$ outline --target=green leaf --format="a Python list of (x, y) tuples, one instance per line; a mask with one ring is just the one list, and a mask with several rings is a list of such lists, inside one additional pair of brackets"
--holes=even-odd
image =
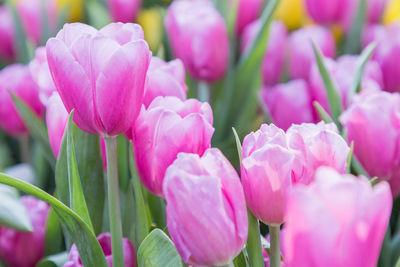
[[(84, 132), (77, 127), (75, 123), (72, 123), (71, 126), (74, 139), (76, 158), (78, 166), (78, 171), (80, 175), (82, 186), (90, 217), (96, 234), (100, 233), (102, 228), (104, 207), (105, 207), (105, 191), (103, 171), (103, 166), (100, 151), (100, 140), (98, 136), (89, 134)], [(55, 174), (56, 178), (56, 191), (59, 199), (65, 204), (70, 206), (68, 176), (67, 153), (67, 135), (65, 132), (57, 161)]]
[(176, 250), (174, 245), (167, 235), (159, 229), (154, 229), (143, 241), (137, 252), (137, 259), (139, 267), (161, 267), (159, 266), (168, 267), (183, 267), (182, 262), (180, 256)]
[(56, 167), (55, 166), (55, 158), (50, 145), (46, 128), (43, 121), (38, 118), (33, 112), (31, 108), (26, 105), (19, 97), (12, 93), (11, 92), (11, 97), (18, 112), (28, 129), (35, 141), (37, 141), (41, 146), (48, 161), (52, 168)]
[(395, 265), (395, 267), (400, 267), (400, 257), (399, 257)]
[(314, 100), (313, 105), (317, 112), (319, 116), (324, 122), (328, 123), (333, 122), (333, 120), (327, 112), (319, 103), (320, 102), (315, 101)]
[(361, 80), (365, 67), (373, 52), (376, 47), (377, 43), (373, 42), (367, 46), (359, 57), (357, 63), (357, 67), (354, 80), (353, 81), (352, 85), (347, 95), (347, 104), (349, 105), (353, 96), (355, 93), (360, 91)]
[(346, 171), (348, 173), (350, 173), (351, 169), (351, 164), (354, 148), (354, 142), (352, 141), (350, 146), (350, 150), (348, 155), (347, 158), (347, 162), (346, 160), (347, 164)]
[(386, 231), (384, 239), (382, 243), (378, 265), (380, 267), (389, 267), (394, 266), (391, 264), (390, 245), (391, 241), (390, 232), (390, 227), (388, 227), (387, 231)]
[(76, 160), (74, 144), (72, 133), (72, 120), (74, 111), (72, 110), (69, 116), (67, 127), (67, 158), (68, 176), (71, 207), (87, 224), (93, 231), (93, 228), (90, 217), (82, 187), (81, 180), (79, 176)]
[(366, 18), (367, 6), (367, 1), (365, 0), (359, 0), (357, 11), (349, 32), (346, 37), (345, 50), (345, 54), (358, 54), (361, 48), (361, 42), (362, 30), (363, 30)]
[(18, 194), (15, 189), (4, 186), (0, 186), (0, 225), (20, 231), (32, 231), (32, 226), (28, 214), (24, 205), (20, 201)]
[(60, 253), (48, 256), (44, 258), (38, 263), (37, 263), (36, 267), (62, 267), (68, 260), (68, 252), (65, 251)]
[(46, 225), (45, 246), (45, 255), (51, 255), (57, 253), (61, 251), (63, 247), (63, 240), (61, 224), (53, 208), (51, 208), (48, 216)]
[(341, 130), (341, 126), (338, 119), (343, 109), (341, 99), (339, 95), (338, 90), (335, 85), (324, 63), (322, 54), (313, 41), (312, 44), (314, 51), (319, 71), (323, 80), (327, 95), (329, 102), (330, 110), (333, 120), (337, 125), (339, 130)]
[(132, 204), (133, 219), (129, 222), (133, 228), (132, 235), (133, 243), (137, 249), (150, 231), (151, 223), (151, 219), (149, 216), (149, 212), (144, 198), (143, 193), (142, 185), (140, 181), (136, 170), (136, 166), (134, 161), (133, 148), (130, 144), (129, 155), (129, 163), (131, 171), (131, 181), (129, 187), (129, 191), (132, 198), (131, 204)]
[(22, 191), (48, 203), (53, 207), (60, 220), (71, 236), (78, 249), (83, 265), (85, 266), (108, 267), (108, 265), (101, 247), (96, 238), (96, 237), (91, 229), (81, 217), (58, 200), (44, 191), (27, 183), (11, 177), (7, 175), (0, 173), (0, 183), (14, 187)]
[(234, 127), (232, 127), (232, 129), (235, 139), (236, 144), (237, 152), (239, 156), (239, 160), (241, 163), (242, 157), (242, 149), (240, 139)]
[(246, 258), (244, 254), (244, 250), (242, 250), (239, 254), (239, 255), (234, 258), (233, 262), (235, 267), (248, 267), (248, 262), (247, 264)]
[(90, 24), (91, 25), (98, 29), (100, 29), (110, 23), (111, 21), (109, 14), (103, 5), (98, 1), (84, 1), (88, 17)]

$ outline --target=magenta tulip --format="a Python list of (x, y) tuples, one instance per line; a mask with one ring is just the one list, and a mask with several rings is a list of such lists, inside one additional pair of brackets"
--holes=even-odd
[[(58, 25), (58, 21), (57, 0), (18, 0), (16, 4), (18, 14), (22, 24), (25, 33), (32, 43), (36, 44), (40, 44), (44, 36), (42, 31), (43, 27), (43, 23), (46, 23), (50, 31), (51, 32), (55, 31)], [(46, 20), (43, 19), (43, 7), (45, 10)]]
[(32, 76), (39, 88), (39, 97), (42, 103), (46, 106), (50, 97), (51, 97), (53, 93), (57, 91), (52, 77), (50, 71), (47, 60), (46, 51), (46, 47), (38, 47), (35, 52), (35, 57), (29, 64), (29, 68)]
[(336, 266), (371, 267), (376, 266), (385, 232), (389, 221), (392, 204), (392, 198), (390, 189), (386, 182), (377, 183), (373, 188), (366, 177), (355, 177), (351, 175), (341, 175), (332, 169), (324, 167), (317, 171), (315, 182), (308, 186), (296, 186), (289, 196), (286, 213), (287, 219), (284, 228), (283, 246), (285, 253), (285, 261), (288, 267), (307, 267), (312, 266), (317, 267)]
[(356, 1), (354, 0), (305, 0), (305, 6), (308, 13), (311, 18), (316, 22), (320, 24), (330, 24), (337, 23), (341, 20), (343, 9), (346, 9), (350, 1)]
[(106, 26), (99, 31), (88, 25), (75, 23), (65, 25), (55, 38), (50, 38), (46, 45), (48, 62), (53, 79), (62, 100), (68, 112), (75, 108), (74, 120), (81, 129), (89, 133), (107, 136), (114, 136), (125, 132), (132, 126), (136, 119), (141, 107), (147, 70), (151, 55), (147, 44), (143, 39), (143, 32), (140, 26), (136, 24), (113, 23)]
[(114, 22), (121, 22), (126, 23), (131, 22), (135, 19), (141, 5), (141, 0), (107, 0), (107, 3), (108, 7), (111, 17)]
[(191, 75), (198, 80), (213, 82), (222, 78), (226, 71), (228, 62), (229, 46), (228, 35), (224, 19), (209, 0), (195, 0), (191, 1), (181, 0), (175, 0), (168, 9), (165, 19), (165, 26), (173, 53), (178, 58), (180, 58)]
[(356, 157), (371, 176), (376, 176), (380, 179), (387, 180), (391, 186), (394, 198), (400, 193), (400, 155), (397, 148), (400, 144), (400, 119), (399, 115), (400, 101), (400, 95), (396, 93), (379, 92), (379, 93), (358, 97), (350, 107), (344, 112), (340, 118), (348, 137), (349, 142), (354, 141), (354, 153)]
[(179, 152), (193, 153), (202, 155), (206, 149), (210, 147), (211, 140), (214, 130), (212, 126), (213, 120), (212, 111), (209, 103), (202, 103), (194, 99), (183, 101), (175, 97), (157, 97), (149, 106), (147, 109), (143, 108), (136, 122), (132, 128), (133, 143), (134, 147), (136, 164), (140, 179), (146, 188), (152, 193), (161, 196), (163, 195), (162, 186), (166, 169), (176, 158)]
[(57, 92), (54, 92), (52, 96), (49, 99), (46, 108), (46, 123), (48, 131), (49, 141), (54, 154), (57, 159), (58, 157), (62, 142), (69, 115), (60, 97)]
[(293, 178), (295, 183), (310, 184), (314, 179), (315, 171), (321, 166), (326, 166), (331, 167), (341, 173), (346, 173), (347, 159), (350, 149), (345, 140), (338, 134), (338, 130), (335, 124), (331, 123), (327, 124), (323, 122), (317, 124), (305, 123), (298, 125), (293, 125), (287, 130), (288, 145), (290, 149), (297, 151), (296, 156), (297, 164), (301, 166), (295, 170)]
[(49, 205), (42, 201), (29, 196), (24, 196), (20, 198), (23, 205), (24, 205), (28, 214), (33, 230), (32, 232), (18, 232), (17, 230), (0, 227), (0, 256), (8, 266), (17, 267), (29, 267), (36, 266), (36, 263), (44, 256), (46, 225), (47, 219), (49, 212)]
[(326, 57), (335, 57), (335, 41), (331, 32), (327, 29), (321, 26), (315, 25), (310, 25), (295, 31), (289, 37), (289, 43), (288, 41), (290, 59), (289, 62), (289, 68), (290, 76), (294, 79), (301, 79), (308, 80), (310, 69), (315, 59), (314, 52), (312, 46), (312, 40)]
[(163, 187), (167, 204), (166, 210), (168, 231), (179, 253), (186, 264), (198, 266), (218, 266), (226, 264), (239, 254), (247, 239), (248, 226), (246, 206), (242, 187), (238, 175), (230, 163), (224, 156), (221, 151), (214, 147), (205, 151), (202, 157), (196, 154), (180, 153), (177, 158), (167, 170)]
[(398, 68), (398, 58), (400, 58), (400, 23), (395, 23), (386, 27), (377, 25), (369, 27), (364, 34), (364, 46), (368, 44), (369, 42), (376, 41), (378, 44), (374, 53), (372, 57), (380, 66), (382, 71), (383, 77), (384, 85), (383, 89), (392, 92), (396, 91), (400, 91), (400, 68)]
[[(122, 242), (124, 258), (124, 267), (136, 267), (136, 256), (135, 249), (131, 242), (130, 242), (128, 238), (123, 238)], [(107, 263), (112, 267), (113, 265), (112, 259), (111, 238), (111, 233), (103, 233), (96, 237), (105, 255)], [(64, 267), (83, 267), (78, 250), (75, 244), (71, 246), (68, 262), (64, 264)]]
[[(266, 85), (275, 85), (281, 81), (285, 65), (285, 58), (287, 38), (287, 30), (284, 24), (280, 21), (273, 21), (270, 26), (269, 39), (267, 47), (266, 53), (263, 60), (262, 67), (263, 83)], [(256, 35), (260, 28), (260, 21), (258, 20), (246, 27), (242, 35), (241, 52), (244, 53), (254, 39)]]
[(13, 103), (10, 93), (17, 95), (25, 104), (29, 106), (36, 115), (40, 116), (43, 110), (43, 106), (38, 97), (38, 88), (31, 75), (28, 66), (18, 64), (14, 64), (6, 67), (0, 71), (0, 126), (9, 134), (13, 136), (19, 136), (29, 133), (24, 123), (18, 113)]
[(153, 57), (151, 60), (147, 74), (148, 81), (147, 79), (146, 89), (143, 101), (143, 103), (147, 108), (155, 97), (160, 96), (175, 96), (182, 100), (186, 100), (187, 87), (185, 83), (185, 71), (184, 66), (181, 60), (177, 59), (173, 60), (169, 62), (166, 62), (159, 58)]
[[(354, 81), (357, 69), (359, 56), (345, 55), (340, 57), (335, 61), (329, 58), (325, 59), (325, 64), (338, 90), (339, 95), (341, 98), (343, 107), (348, 107), (348, 95)], [(361, 89), (363, 93), (367, 93), (380, 91), (383, 86), (382, 72), (377, 62), (370, 60), (366, 64), (361, 82)], [(315, 61), (311, 69), (309, 81), (310, 81), (310, 86), (314, 100), (320, 103), (324, 109), (328, 111), (330, 110), (329, 103), (324, 83), (320, 73), (316, 62)]]
[(287, 130), (293, 123), (297, 124), (305, 122), (314, 122), (313, 114), (314, 110), (311, 101), (310, 91), (306, 82), (302, 80), (293, 80), (285, 84), (281, 84), (271, 87), (265, 86), (261, 89), (260, 96), (263, 103), (270, 114), (274, 123), (280, 128)]
[(11, 60), (15, 59), (16, 55), (15, 46), (16, 46), (16, 42), (14, 30), (14, 23), (11, 11), (7, 6), (0, 6), (0, 57), (6, 60)]
[(241, 175), (242, 183), (248, 206), (254, 215), (263, 222), (269, 225), (281, 225), (284, 221), (284, 210), (286, 203), (287, 195), (292, 186), (292, 173), (295, 167), (295, 152), (288, 149), (285, 132), (272, 124), (268, 126), (265, 124), (257, 131), (251, 133), (244, 138), (242, 150)]
[(232, 7), (235, 2), (236, 1), (238, 1), (237, 13), (236, 26), (236, 33), (238, 36), (242, 34), (243, 31), (246, 27), (248, 25), (254, 21), (258, 18), (262, 10), (263, 4), (263, 0), (231, 0), (229, 2)]

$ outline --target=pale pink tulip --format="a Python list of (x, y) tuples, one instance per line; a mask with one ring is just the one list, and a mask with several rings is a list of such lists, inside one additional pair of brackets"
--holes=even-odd
[(69, 114), (65, 108), (63, 103), (60, 97), (57, 92), (54, 92), (52, 96), (48, 100), (46, 108), (46, 123), (48, 131), (49, 141), (54, 154), (57, 159), (59, 154), (64, 134), (68, 121)]

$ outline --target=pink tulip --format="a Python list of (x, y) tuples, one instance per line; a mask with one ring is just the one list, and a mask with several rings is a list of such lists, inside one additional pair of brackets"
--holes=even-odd
[[(44, 36), (42, 31), (43, 23), (46, 23), (49, 28), (50, 32), (55, 31), (58, 25), (57, 2), (56, 0), (18, 0), (16, 4), (18, 14), (21, 20), (22, 25), (25, 32), (30, 41), (36, 44), (40, 44)], [(45, 9), (46, 21), (43, 20), (43, 6)]]
[(317, 124), (305, 123), (298, 125), (293, 125), (288, 129), (287, 134), (288, 144), (289, 148), (296, 151), (296, 163), (302, 167), (295, 169), (293, 180), (297, 183), (310, 184), (314, 179), (315, 171), (321, 166), (326, 166), (331, 167), (341, 173), (346, 173), (347, 159), (350, 149), (346, 142), (338, 133), (336, 125), (332, 123), (327, 124), (323, 122)]
[(389, 187), (385, 182), (379, 183), (373, 187), (365, 177), (355, 177), (351, 175), (341, 175), (332, 169), (324, 167), (317, 171), (315, 182), (308, 186), (297, 186), (290, 194), (287, 207), (287, 220), (284, 227), (283, 245), (285, 253), (285, 261), (288, 267), (305, 267), (312, 266), (316, 267), (337, 266), (369, 267), (376, 266), (381, 246), (390, 216), (392, 204), (392, 198)]
[(315, 25), (310, 25), (295, 31), (289, 37), (289, 42), (288, 42), (290, 58), (289, 63), (289, 70), (290, 74), (293, 79), (303, 79), (308, 80), (309, 74), (312, 64), (315, 60), (314, 52), (312, 46), (312, 40), (316, 45), (326, 57), (335, 57), (335, 41), (331, 32), (327, 29), (321, 26)]
[(63, 103), (58, 93), (54, 92), (52, 96), (49, 98), (48, 103), (46, 107), (46, 122), (48, 131), (49, 141), (54, 154), (57, 159), (58, 157), (62, 142), (66, 126), (67, 126), (68, 120), (69, 115), (65, 108)]
[(236, 33), (238, 36), (242, 34), (243, 31), (246, 27), (248, 25), (257, 19), (261, 13), (263, 5), (263, 0), (230, 0), (229, 2), (231, 6), (236, 2), (234, 1), (238, 1), (237, 13), (236, 26)]
[(16, 42), (14, 30), (14, 23), (11, 11), (7, 6), (0, 6), (0, 57), (6, 60), (11, 60), (15, 59), (16, 55), (15, 46), (16, 46)]
[(167, 170), (163, 187), (167, 203), (166, 211), (167, 215), (167, 226), (172, 239), (179, 253), (186, 264), (198, 266), (218, 266), (226, 264), (240, 252), (246, 242), (248, 227), (247, 214), (245, 200), (239, 177), (230, 163), (224, 156), (221, 151), (215, 148), (206, 149), (202, 157), (196, 154), (180, 153), (175, 161)]
[[(262, 69), (263, 81), (265, 85), (274, 85), (280, 82), (283, 74), (285, 62), (285, 58), (287, 38), (287, 30), (284, 24), (280, 21), (274, 21), (271, 23), (268, 43), (266, 53), (264, 57), (262, 65)], [(260, 21), (258, 20), (246, 27), (242, 35), (241, 52), (244, 53), (246, 49), (248, 49), (251, 43), (260, 29)]]
[[(128, 238), (123, 238), (122, 242), (124, 259), (124, 267), (136, 267), (136, 256), (135, 249), (131, 242), (130, 242)], [(105, 255), (107, 263), (112, 267), (113, 265), (112, 259), (111, 240), (111, 233), (103, 233), (96, 237)], [(75, 244), (71, 246), (68, 262), (64, 264), (64, 267), (83, 267), (79, 253), (77, 248)]]
[(400, 23), (394, 23), (387, 27), (375, 25), (368, 28), (364, 34), (364, 46), (372, 41), (376, 41), (378, 44), (376, 48), (372, 58), (380, 65), (382, 72), (384, 85), (383, 89), (392, 92), (396, 91), (400, 91), (400, 69), (397, 67), (398, 63), (398, 59), (400, 56)]
[(316, 22), (320, 24), (329, 24), (338, 23), (340, 20), (342, 15), (343, 9), (346, 9), (350, 1), (356, 1), (354, 0), (305, 0), (305, 6), (309, 16)]
[(193, 153), (202, 155), (206, 149), (210, 147), (211, 140), (214, 130), (212, 126), (213, 121), (212, 110), (208, 103), (202, 103), (194, 99), (183, 101), (175, 97), (157, 97), (149, 106), (146, 110), (144, 106), (132, 130), (133, 142), (135, 153), (136, 164), (139, 176), (145, 187), (152, 193), (161, 196), (163, 195), (162, 186), (166, 169), (176, 158), (179, 152)]
[(17, 267), (30, 267), (35, 266), (38, 261), (43, 257), (44, 253), (45, 244), (46, 224), (49, 211), (49, 205), (46, 203), (30, 196), (24, 196), (20, 198), (23, 205), (24, 205), (28, 214), (33, 230), (32, 232), (18, 232), (17, 230), (0, 227), (0, 256), (8, 266)]
[(358, 97), (350, 107), (344, 112), (340, 118), (348, 137), (349, 142), (354, 141), (354, 154), (369, 174), (383, 180), (387, 180), (391, 186), (394, 198), (400, 193), (400, 155), (397, 147), (400, 146), (400, 95), (396, 93), (379, 92), (379, 93)]
[(137, 12), (138, 12), (141, 5), (141, 0), (107, 0), (107, 3), (109, 11), (113, 21), (116, 22), (121, 22), (125, 23), (132, 22), (136, 17)]
[(286, 131), (293, 123), (297, 124), (305, 122), (313, 122), (314, 120), (313, 114), (314, 110), (311, 101), (310, 91), (306, 82), (302, 80), (293, 80), (285, 84), (279, 84), (273, 87), (264, 86), (261, 90), (260, 95), (262, 101), (269, 112), (275, 124)]
[(182, 100), (186, 100), (187, 87), (185, 83), (185, 71), (184, 66), (181, 60), (177, 59), (173, 60), (169, 62), (165, 62), (161, 59), (154, 56), (151, 60), (147, 74), (148, 79), (146, 87), (146, 91), (144, 97), (143, 102), (146, 107), (150, 105), (151, 101), (158, 96), (175, 96)]
[(28, 67), (20, 64), (14, 64), (6, 67), (0, 71), (0, 126), (9, 134), (13, 136), (18, 136), (29, 133), (17, 111), (13, 103), (10, 93), (17, 95), (23, 102), (31, 108), (34, 113), (38, 116), (42, 115), (43, 106), (38, 97), (38, 89), (35, 82), (33, 80)]
[(39, 88), (39, 97), (41, 102), (46, 106), (50, 97), (51, 97), (53, 93), (57, 91), (52, 77), (50, 71), (47, 60), (46, 51), (46, 47), (38, 47), (35, 52), (35, 57), (29, 64), (29, 68), (32, 76)]
[(213, 82), (222, 78), (226, 71), (228, 62), (229, 46), (228, 35), (224, 19), (209, 0), (195, 0), (191, 1), (181, 0), (175, 0), (168, 9), (165, 19), (165, 26), (171, 46), (174, 55), (182, 60), (189, 73), (196, 79), (209, 82)]
[(136, 24), (111, 23), (98, 31), (91, 26), (79, 23), (65, 24), (63, 29), (57, 34), (56, 38), (50, 38), (46, 45), (48, 62), (53, 79), (62, 100), (68, 112), (75, 108), (74, 120), (81, 129), (89, 133), (102, 135), (113, 136), (126, 132), (135, 121), (139, 113), (142, 101), (147, 70), (151, 55), (147, 44), (143, 39), (143, 32), (140, 26)]
[[(357, 69), (358, 61), (359, 57), (351, 55), (343, 55), (335, 61), (329, 58), (325, 59), (325, 64), (338, 90), (339, 95), (341, 98), (343, 107), (347, 107), (348, 103), (348, 95), (354, 81)], [(383, 86), (382, 72), (377, 62), (370, 60), (366, 64), (361, 82), (361, 88), (362, 92), (373, 92), (380, 91)], [(314, 100), (320, 103), (325, 110), (329, 111), (330, 109), (325, 87), (316, 62), (315, 61), (311, 69), (309, 81)]]
[(287, 141), (284, 131), (278, 128), (274, 124), (268, 125), (264, 124), (258, 131), (251, 133), (244, 138), (242, 149), (241, 176), (243, 188), (245, 193), (247, 205), (256, 217), (268, 225), (281, 225), (284, 221), (284, 208), (286, 204), (287, 195), (292, 186), (292, 173), (295, 167), (295, 152), (288, 149)]

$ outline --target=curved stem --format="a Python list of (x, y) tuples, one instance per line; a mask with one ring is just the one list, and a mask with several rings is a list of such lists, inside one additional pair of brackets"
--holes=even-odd
[(121, 216), (119, 194), (118, 172), (117, 167), (116, 137), (104, 137), (106, 146), (107, 165), (108, 193), (109, 216), (109, 220), (111, 233), (112, 252), (113, 262), (113, 266), (118, 267), (124, 267), (124, 261), (122, 239), (122, 233)]
[(271, 226), (270, 224), (269, 228), (270, 234), (270, 266), (273, 267), (279, 267), (281, 266), (280, 247), (280, 226)]

